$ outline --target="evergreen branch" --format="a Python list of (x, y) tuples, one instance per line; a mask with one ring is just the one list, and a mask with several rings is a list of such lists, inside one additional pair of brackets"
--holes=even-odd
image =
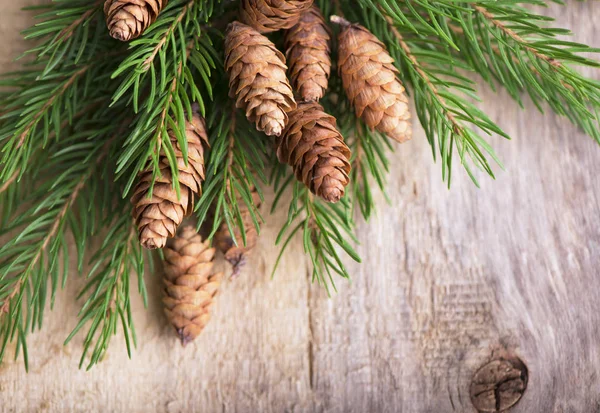
[[(102, 0), (97, 0), (91, 3), (85, 0), (71, 0), (67, 1), (55, 2), (47, 6), (50, 10), (35, 17), (44, 20), (23, 32), (25, 39), (31, 39), (42, 40), (39, 45), (27, 51), (24, 55), (35, 55), (35, 61), (43, 63), (44, 67), (39, 76), (40, 80), (52, 72), (72, 63), (77, 64), (81, 59), (88, 60), (98, 48), (98, 43), (103, 39), (99, 34), (106, 31), (101, 11)], [(107, 38), (103, 38), (106, 43), (111, 42)], [(93, 30), (93, 35), (89, 32)]]
[[(129, 208), (129, 202), (125, 200), (120, 200), (120, 205), (115, 212), (119, 214), (116, 221), (111, 220), (103, 223), (113, 228), (106, 236), (102, 245), (90, 262), (92, 268), (87, 277), (89, 281), (78, 296), (89, 295), (79, 314), (79, 321), (65, 342), (66, 345), (84, 326), (89, 325), (84, 341), (84, 348), (80, 361), (81, 369), (89, 353), (88, 370), (101, 360), (108, 349), (111, 337), (117, 333), (117, 324), (121, 323), (129, 357), (131, 357), (132, 345), (136, 346), (137, 342), (131, 309), (129, 294), (131, 279), (134, 273), (138, 273), (138, 287), (146, 306), (147, 302), (147, 294), (143, 280), (144, 261), (140, 245), (137, 239), (132, 220), (127, 212)], [(97, 268), (103, 268), (96, 274)]]
[[(455, 145), (463, 166), (475, 184), (478, 185), (477, 180), (470, 168), (469, 162), (483, 170), (494, 178), (494, 174), (486, 157), (486, 153), (499, 163), (494, 151), (484, 139), (471, 129), (465, 127), (462, 123), (467, 122), (488, 134), (496, 133), (507, 138), (509, 137), (483, 113), (470, 102), (459, 96), (452, 89), (459, 91), (475, 99), (473, 81), (457, 73), (456, 68), (467, 68), (455, 60), (451, 60), (445, 51), (438, 52), (430, 47), (420, 48), (416, 40), (411, 47), (393, 23), (392, 18), (386, 17), (387, 24), (396, 42), (387, 42), (392, 54), (396, 54), (396, 60), (404, 62), (405, 69), (412, 84), (417, 113), (424, 128), (435, 158), (435, 141), (437, 137), (439, 150), (442, 161), (442, 175), (450, 186), (451, 176), (452, 157)], [(435, 74), (440, 73), (453, 80), (444, 80)], [(430, 69), (420, 60), (427, 61), (434, 69)]]
[[(258, 232), (260, 232), (260, 224), (263, 220), (253, 200), (252, 193), (255, 187), (262, 201), (263, 197), (259, 183), (266, 182), (264, 158), (268, 147), (268, 136), (258, 133), (234, 107), (227, 111), (231, 104), (221, 103), (214, 108), (209, 121), (213, 132), (210, 139), (211, 147), (207, 159), (207, 174), (204, 186), (204, 192), (196, 207), (196, 212), (198, 219), (198, 228), (204, 223), (209, 215), (213, 218), (209, 238), (212, 238), (225, 221), (235, 245), (246, 245), (246, 233), (242, 215), (242, 204), (250, 215)], [(237, 228), (242, 239), (238, 240), (235, 234)]]
[[(212, 98), (211, 71), (215, 66), (217, 55), (207, 34), (200, 27), (198, 20), (212, 11), (202, 8), (202, 2), (181, 0), (169, 3), (167, 9), (162, 12), (158, 20), (141, 38), (131, 43), (132, 52), (128, 58), (124, 60), (113, 74), (112, 78), (128, 73), (113, 96), (113, 105), (126, 95), (133, 104), (134, 111), (139, 113), (118, 162), (117, 170), (119, 179), (125, 170), (131, 171), (124, 190), (124, 197), (132, 186), (138, 173), (151, 165), (155, 178), (160, 176), (159, 159), (162, 150), (172, 154), (173, 149), (169, 136), (169, 131), (174, 134), (186, 159), (187, 155), (187, 142), (185, 138), (185, 119), (191, 117), (192, 109), (192, 101), (198, 103), (201, 113), (205, 114), (205, 103), (201, 91), (203, 87)], [(168, 157), (177, 191), (179, 191), (177, 177), (178, 169), (173, 157)], [(143, 92), (144, 96), (142, 105), (138, 103)], [(196, 79), (202, 79), (203, 85), (198, 84)], [(158, 64), (154, 61), (158, 58)]]
[[(59, 255), (68, 256), (67, 244), (64, 239), (67, 221), (79, 232), (73, 225), (73, 209), (77, 200), (107, 154), (110, 141), (101, 146), (96, 145), (98, 138), (104, 136), (105, 128), (84, 133), (80, 137), (76, 134), (54, 145), (54, 154), (44, 167), (45, 181), (31, 192), (30, 197), (31, 208), (13, 218), (10, 226), (2, 229), (4, 233), (14, 229), (19, 229), (19, 234), (0, 247), (0, 360), (2, 360), (7, 344), (14, 339), (17, 332), (17, 353), (21, 347), (25, 358), (26, 369), (28, 364), (26, 349), (26, 336), (29, 329), (41, 328), (47, 293), (47, 280), (51, 280), (51, 293), (53, 302), (59, 279), (58, 271)], [(87, 138), (83, 141), (78, 140), (83, 136)], [(23, 304), (26, 295), (28, 304)], [(66, 272), (63, 276), (63, 284), (66, 277)]]
[(511, 38), (525, 49), (533, 54), (537, 58), (546, 62), (553, 67), (559, 68), (563, 66), (557, 59), (553, 58), (533, 47), (525, 40), (514, 31), (498, 20), (494, 18), (494, 15), (481, 5), (473, 5), (473, 8), (487, 19), (496, 27), (506, 35)]
[(288, 218), (279, 233), (276, 241), (277, 245), (281, 244), (281, 249), (273, 270), (274, 275), (281, 259), (291, 241), (298, 232), (302, 232), (304, 251), (310, 258), (312, 266), (312, 281), (322, 285), (330, 294), (330, 286), (337, 291), (333, 274), (337, 274), (343, 278), (350, 279), (350, 275), (340, 254), (340, 250), (355, 261), (360, 263), (361, 259), (355, 250), (347, 240), (358, 243), (354, 233), (354, 224), (352, 219), (350, 202), (347, 196), (343, 197), (338, 203), (327, 203), (314, 197), (303, 184), (295, 180), (293, 175), (285, 170), (289, 169), (282, 165), (277, 165), (274, 170), (272, 179), (276, 192), (275, 200), (272, 207), (272, 212), (276, 209), (286, 190), (292, 185), (292, 197), (288, 210)]
[(174, 31), (178, 28), (181, 23), (194, 4), (195, 0), (192, 0), (185, 4), (182, 8), (178, 15), (173, 21), (169, 27), (160, 38), (160, 39), (156, 45), (153, 49), (151, 53), (143, 62), (141, 66), (142, 73), (149, 70), (159, 52), (160, 52), (167, 41), (172, 36)]
[(86, 73), (90, 66), (86, 65), (77, 70), (68, 78), (66, 80), (56, 91), (52, 93), (51, 98), (44, 102), (40, 109), (36, 110), (30, 121), (24, 125), (18, 139), (17, 148), (19, 148), (23, 145), (25, 141), (30, 135), (32, 129), (36, 127), (41, 118), (46, 115), (57, 99), (60, 99), (65, 93), (77, 80), (81, 76)]
[[(559, 40), (554, 37), (560, 34), (569, 34), (565, 30), (533, 25), (526, 20), (543, 21), (550, 19), (523, 10), (501, 5), (476, 6), (472, 8), (476, 13), (470, 26), (462, 25), (460, 31), (454, 30), (455, 36), (472, 68), (482, 75), (485, 80), (493, 86), (494, 79), (504, 86), (511, 96), (522, 106), (521, 91), (526, 91), (540, 111), (544, 111), (541, 101), (546, 102), (557, 114), (565, 116), (600, 143), (600, 82), (586, 78), (569, 67), (568, 63), (600, 68), (600, 62), (579, 56), (579, 52), (595, 52), (596, 50), (581, 44)], [(523, 17), (519, 20), (513, 21), (516, 12)], [(509, 28), (504, 20), (512, 22)]]

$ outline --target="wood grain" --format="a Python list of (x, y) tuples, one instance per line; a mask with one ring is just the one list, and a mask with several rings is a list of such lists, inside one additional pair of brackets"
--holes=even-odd
[[(132, 360), (128, 360), (122, 338), (116, 337), (106, 360), (90, 372), (77, 370), (81, 338), (63, 348), (62, 342), (75, 323), (78, 305), (73, 298), (82, 281), (74, 277), (47, 318), (44, 330), (30, 337), (30, 374), (25, 374), (21, 360), (8, 360), (0, 369), (0, 411), (5, 412), (62, 412), (71, 411), (186, 412), (474, 412), (468, 395), (472, 374), (494, 355), (506, 350), (522, 358), (529, 371), (529, 385), (522, 399), (511, 412), (600, 412), (600, 213), (600, 147), (564, 119), (536, 112), (531, 104), (521, 111), (504, 92), (496, 95), (486, 89), (482, 106), (515, 140), (491, 139), (506, 167), (494, 181), (481, 177), (482, 188), (477, 190), (463, 173), (456, 173), (451, 191), (445, 188), (420, 127), (413, 141), (397, 148), (389, 183), (390, 205), (379, 199), (380, 213), (368, 224), (360, 224), (362, 265), (350, 264), (353, 283), (338, 282), (339, 293), (331, 298), (309, 282), (307, 260), (302, 256), (300, 240), (294, 242), (274, 280), (269, 277), (277, 251), (272, 242), (285, 214), (280, 212), (271, 217), (250, 265), (236, 282), (227, 282), (211, 324), (197, 342), (183, 349), (175, 341), (161, 311), (159, 278), (147, 273), (151, 301), (147, 312), (136, 297), (134, 313), (140, 343)], [(17, 31), (32, 23), (31, 16), (17, 10), (35, 0), (0, 0), (0, 66), (3, 72), (17, 67), (8, 62), (24, 47)], [(547, 13), (559, 17), (559, 25), (574, 28), (578, 40), (598, 47), (600, 2), (572, 2), (566, 7), (552, 6)]]

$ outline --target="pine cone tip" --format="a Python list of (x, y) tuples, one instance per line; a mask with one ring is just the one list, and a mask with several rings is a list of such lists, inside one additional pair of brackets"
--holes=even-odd
[(162, 237), (158, 236), (160, 237), (151, 237), (147, 238), (143, 237), (140, 237), (140, 241), (143, 247), (150, 250), (156, 249), (160, 249), (165, 247), (167, 241), (167, 237)]
[(180, 328), (181, 329), (177, 329), (177, 334), (181, 342), (182, 347), (186, 347), (189, 343), (193, 341), (195, 338), (192, 334), (186, 333), (184, 329)]

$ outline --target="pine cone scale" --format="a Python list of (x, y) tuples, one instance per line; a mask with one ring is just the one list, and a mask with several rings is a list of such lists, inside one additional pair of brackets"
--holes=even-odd
[(286, 32), (285, 40), (286, 54), (290, 67), (289, 72), (293, 86), (303, 101), (317, 101), (324, 96), (328, 86), (328, 82), (331, 69), (330, 46), (331, 35), (328, 27), (318, 8), (314, 6), (302, 14), (297, 24)]
[(302, 13), (309, 9), (312, 5), (314, 0), (242, 0), (240, 10), (240, 20), (244, 23), (254, 28), (260, 33), (268, 33), (283, 29), (288, 29), (294, 26), (298, 21)]

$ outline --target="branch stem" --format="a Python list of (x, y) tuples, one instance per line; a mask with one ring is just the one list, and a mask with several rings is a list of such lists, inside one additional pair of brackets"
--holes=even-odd
[(454, 131), (458, 133), (462, 132), (462, 127), (451, 112), (447, 108), (447, 104), (444, 98), (440, 94), (438, 90), (422, 67), (420, 63), (416, 58), (401, 34), (394, 25), (392, 18), (386, 15), (385, 18), (387, 21), (392, 32), (397, 39), (400, 46), (406, 56), (412, 64), (414, 69), (425, 83), (435, 98), (443, 108), (444, 114), (453, 127)]
[(492, 13), (482, 6), (478, 5), (473, 5), (474, 9), (493, 24), (497, 28), (535, 56), (539, 59), (544, 61), (553, 67), (558, 68), (562, 67), (562, 63), (557, 60), (546, 55), (540, 52), (535, 48), (530, 45), (528, 41), (519, 36), (516, 32), (509, 28), (502, 22), (496, 19)]

